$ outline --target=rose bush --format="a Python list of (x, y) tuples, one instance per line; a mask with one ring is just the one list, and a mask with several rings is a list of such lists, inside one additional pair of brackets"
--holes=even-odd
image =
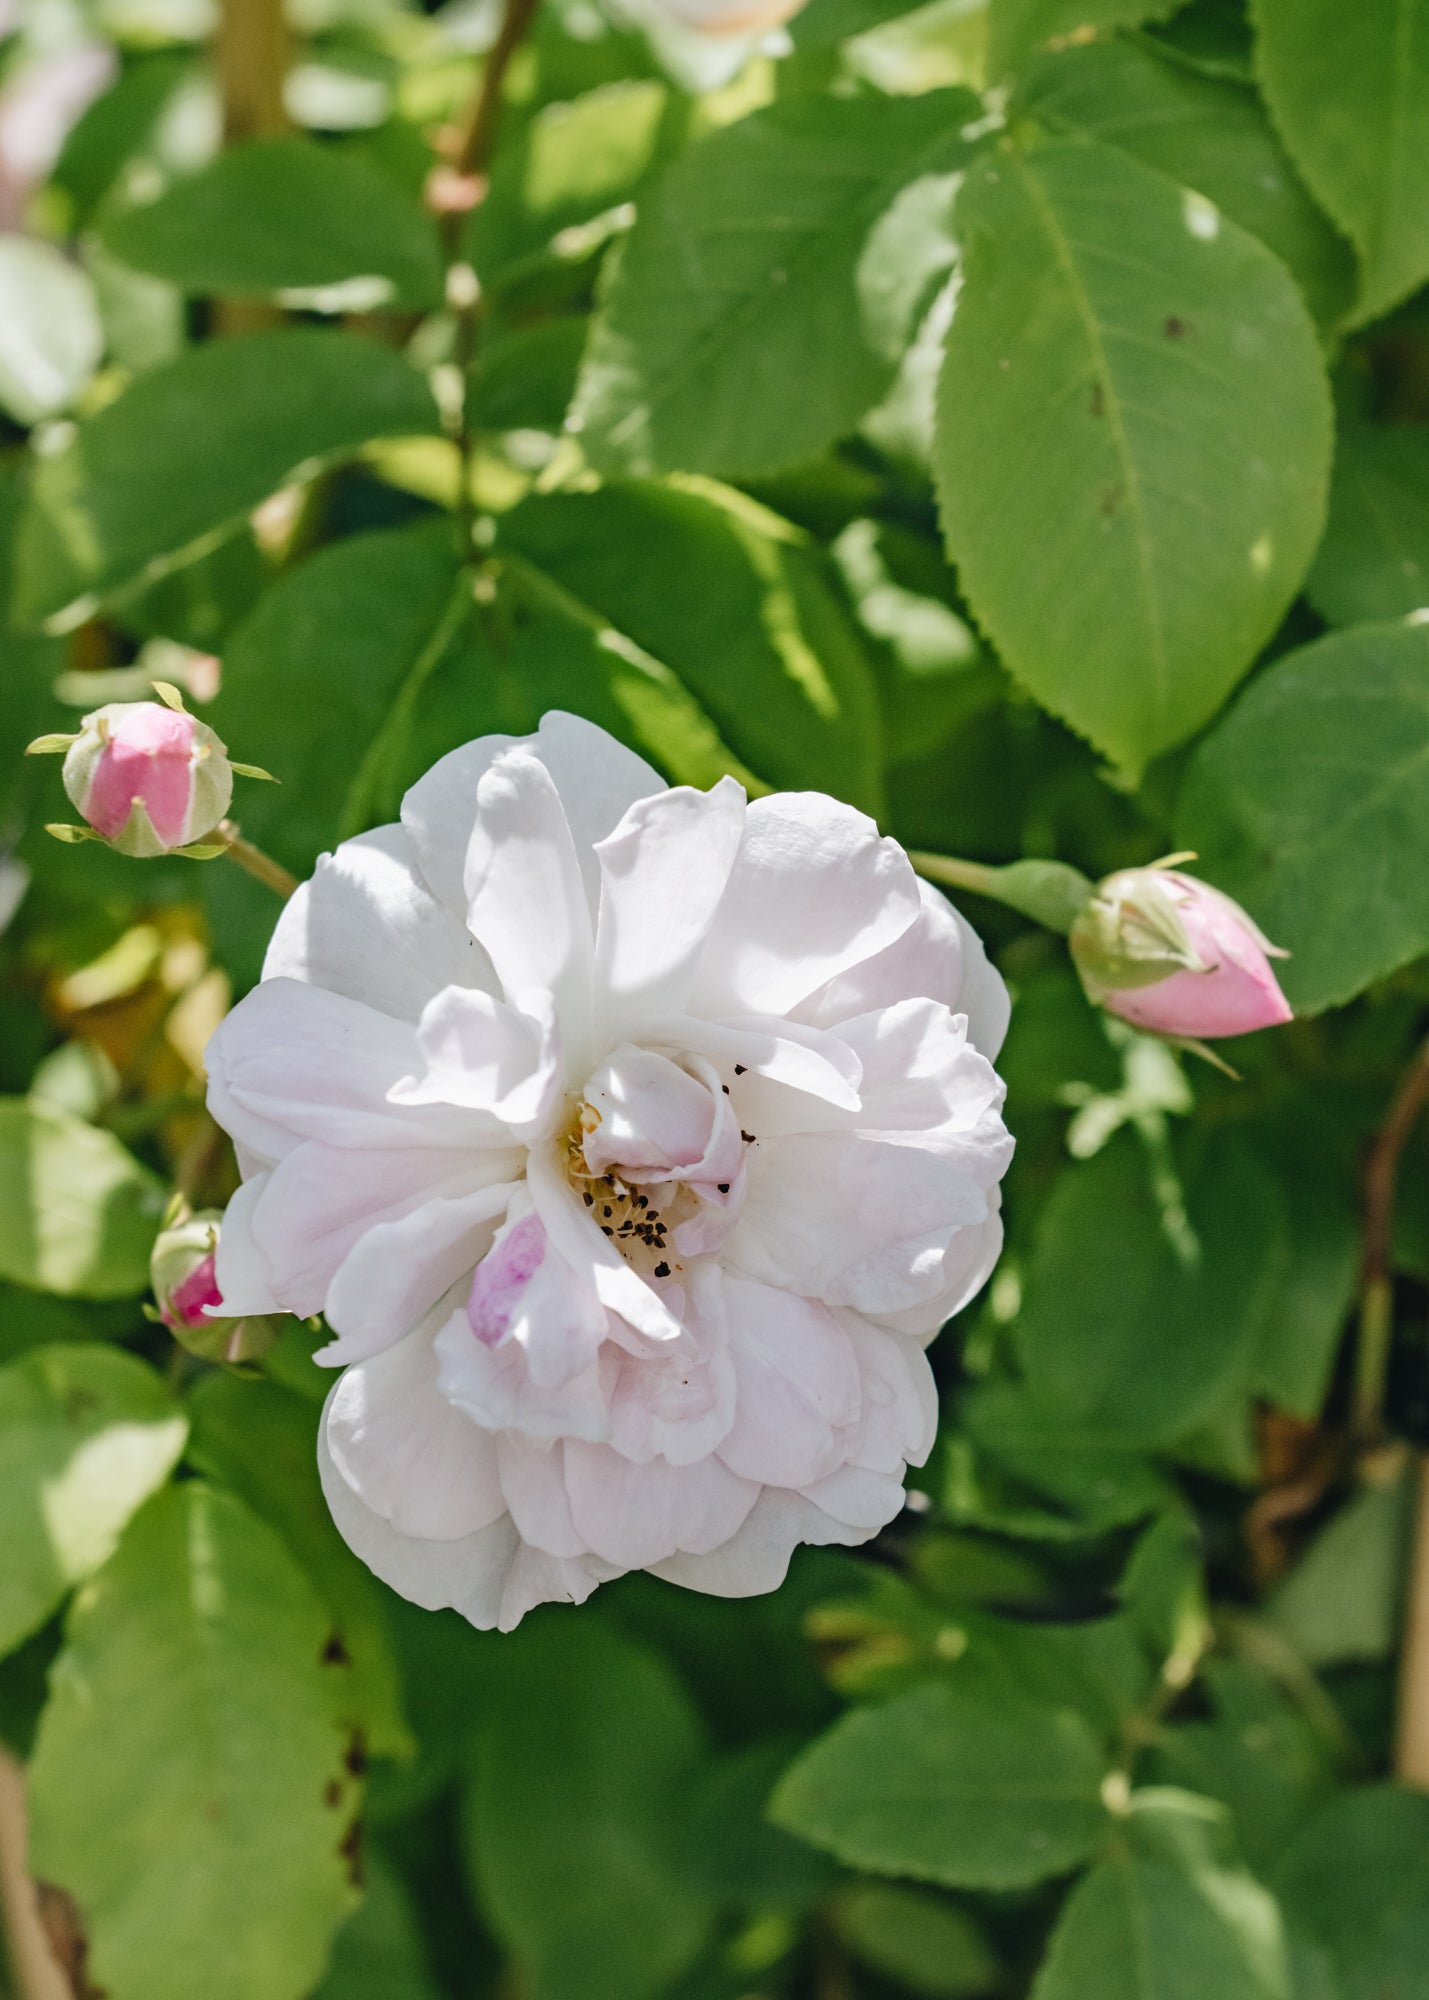
[(936, 1430), (936, 1393), (922, 1347), (987, 1278), (1001, 1241), (998, 1186), (1011, 1152), (992, 1063), (1007, 1022), (1007, 993), (970, 928), (864, 815), (816, 793), (747, 799), (738, 783), (674, 788), (600, 729), (557, 712), (530, 738), (487, 737), (449, 754), (406, 794), (400, 823), (357, 838), (324, 859), (281, 917), (259, 985), (209, 1043), (209, 1107), (237, 1144), (246, 1179), (225, 1220), (216, 1267), (226, 1315), (323, 1312), (335, 1336), (317, 1359), (345, 1370), (328, 1401), (320, 1448), (327, 1501), (349, 1545), (404, 1596), (506, 1629), (542, 1599), (584, 1600), (599, 1583), (634, 1567), (725, 1596), (773, 1589), (797, 1543), (861, 1543), (899, 1512), (905, 1464), (924, 1462)]

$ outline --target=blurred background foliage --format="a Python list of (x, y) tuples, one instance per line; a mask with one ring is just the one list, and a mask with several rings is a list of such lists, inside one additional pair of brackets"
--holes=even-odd
[[(757, 45), (680, 41), (654, 7), (545, 0), (498, 77), (491, 0), (292, 0), (286, 23), (255, 1), (0, 0), (0, 916), (0, 1738), (14, 1993), (134, 2000), (958, 2000), (1417, 2000), (1429, 1974), (1429, 1594), (1410, 1588), (1429, 1422), (1429, 1141), (1414, 1126), (1429, 987), (1429, 0), (816, 0)], [(446, 748), (564, 706), (611, 728), (677, 782), (824, 787), (913, 847), (995, 863), (1055, 855), (1094, 876), (1183, 846), (1286, 947), (1294, 1026), (1231, 1048), (1235, 1082), (1091, 1011), (1056, 940), (988, 901), (967, 900), (1016, 996), (1008, 1046), (1008, 1250), (990, 1289), (935, 1346), (944, 1428), (901, 1521), (859, 1555), (806, 1550), (775, 1597), (728, 1604), (635, 1575), (501, 1638), (397, 1601), (343, 1547), (321, 1505), (312, 1442), (325, 1381), (296, 1322), (258, 1371), (195, 1362), (144, 1316), (150, 1244), (171, 1189), (221, 1205), (236, 1172), (201, 1103), (204, 1040), (258, 970), (274, 908), (263, 887), (221, 863), (136, 862), (45, 838), (58, 793), (23, 743), (157, 676), (179, 685), (236, 752), (281, 776), (243, 798), (244, 831), (290, 869), (394, 812), (403, 788)], [(485, 187), (440, 191), (485, 65), (504, 112)], [(58, 1975), (26, 1957), (18, 1767)], [(1402, 1140), (1392, 1228), (1365, 1268), (1363, 1173)]]

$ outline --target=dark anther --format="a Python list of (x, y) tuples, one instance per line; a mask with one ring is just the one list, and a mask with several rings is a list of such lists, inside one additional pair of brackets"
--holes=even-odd
[(734, 1072), (736, 1076), (740, 1076), (746, 1073), (746, 1066), (738, 1064), (734, 1065)]
[(722, 1194), (727, 1194), (729, 1191), (730, 1183), (718, 1183), (717, 1190)]
[(659, 1278), (667, 1278), (670, 1274), (670, 1268), (667, 1262), (662, 1261), (656, 1265), (654, 1274)]
[(741, 1138), (744, 1143), (749, 1144), (755, 1143), (755, 1136), (745, 1131), (741, 1130)]

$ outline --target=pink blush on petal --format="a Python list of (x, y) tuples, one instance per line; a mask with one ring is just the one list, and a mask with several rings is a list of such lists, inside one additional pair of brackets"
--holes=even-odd
[(216, 1282), (214, 1257), (209, 1253), (170, 1294), (170, 1308), (173, 1317), (184, 1326), (195, 1327), (205, 1324), (205, 1308), (222, 1306), (222, 1297)]
[(493, 1348), (505, 1338), (522, 1293), (543, 1262), (546, 1248), (546, 1234), (538, 1217), (532, 1214), (513, 1225), (476, 1268), (466, 1311), (473, 1334), (485, 1345)]
[(165, 843), (181, 843), (192, 796), (190, 761), (194, 728), (190, 716), (156, 708), (133, 713), (107, 743), (95, 767), (84, 811), (88, 822), (107, 839), (123, 831), (135, 803), (141, 801), (155, 830)]

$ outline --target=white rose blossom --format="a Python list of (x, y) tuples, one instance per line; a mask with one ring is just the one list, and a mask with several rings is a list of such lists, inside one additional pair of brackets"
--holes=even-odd
[(405, 1597), (507, 1630), (542, 1600), (583, 1601), (599, 1583), (640, 1567), (699, 1590), (737, 1597), (775, 1588), (797, 1543), (863, 1543), (900, 1511), (905, 1465), (922, 1463), (935, 1437), (936, 1395), (923, 1347), (985, 1281), (1000, 1247), (999, 1184), (1011, 1151), (992, 1062), (1007, 1022), (1007, 994), (971, 929), (864, 814), (814, 792), (747, 799), (738, 783), (668, 788), (649, 766), (589, 722), (554, 712), (531, 738), (486, 737), (446, 756), (406, 795), (400, 821), (341, 844), (285, 908), (258, 985), (209, 1043), (210, 1107), (235, 1141), (244, 1178), (221, 1230), (217, 1274), (226, 1314), (324, 1313), (334, 1337), (317, 1358), (343, 1370), (326, 1403), (319, 1448), (323, 1485), (338, 1528), (361, 1559)]

